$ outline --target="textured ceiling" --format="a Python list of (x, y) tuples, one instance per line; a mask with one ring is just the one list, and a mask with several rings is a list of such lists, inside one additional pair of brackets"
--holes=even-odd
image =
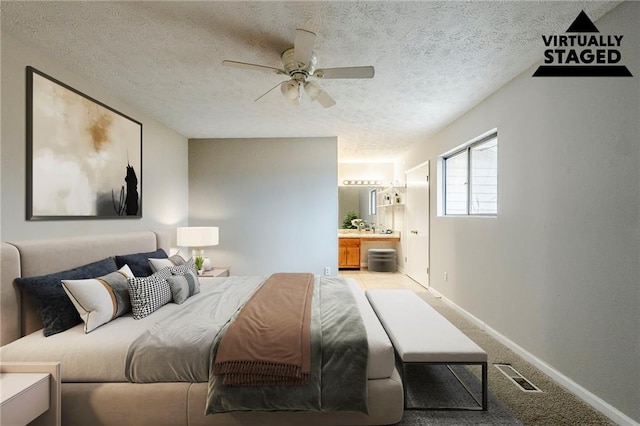
[[(389, 161), (449, 123), (543, 57), (542, 34), (563, 33), (582, 9), (595, 21), (620, 2), (581, 1), (569, 2), (462, 2), (432, 1), (426, 2), (380, 1), (371, 2), (173, 1), (107, 2), (1, 1), (2, 29), (17, 38), (40, 46), (72, 70), (100, 83), (120, 98), (189, 138), (338, 136), (339, 161)], [(253, 100), (283, 80), (283, 76), (221, 66), (223, 58), (280, 67), (279, 53), (293, 45), (294, 31), (299, 26), (318, 34), (315, 48), (319, 68), (367, 65), (375, 65), (376, 75), (372, 80), (324, 80), (319, 83), (338, 103), (327, 110), (303, 97), (301, 106), (289, 105), (276, 89), (257, 102)]]

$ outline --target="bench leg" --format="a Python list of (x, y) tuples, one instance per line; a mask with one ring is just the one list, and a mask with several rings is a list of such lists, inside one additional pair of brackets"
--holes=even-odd
[[(486, 362), (482, 363), (453, 363), (449, 364), (445, 363), (405, 363), (400, 360), (401, 366), (401, 377), (403, 385), (404, 403), (404, 410), (418, 410), (422, 411), (433, 410), (453, 410), (488, 411), (488, 365)], [(450, 371), (467, 392), (475, 401), (479, 405), (474, 407), (409, 407), (407, 400), (408, 391), (407, 370), (407, 364), (420, 365), (446, 365)], [(481, 378), (481, 399), (478, 398), (458, 376), (451, 368), (450, 365), (480, 365), (482, 369)]]
[(407, 373), (406, 368), (407, 368), (407, 364), (403, 362), (399, 357), (396, 357), (397, 364), (396, 365), (400, 364), (400, 370), (401, 380), (403, 387), (403, 403), (405, 411), (412, 409), (408, 405), (408, 389), (406, 377), (407, 377)]
[(488, 365), (485, 361), (485, 363), (482, 363), (482, 410), (487, 412), (488, 408)]

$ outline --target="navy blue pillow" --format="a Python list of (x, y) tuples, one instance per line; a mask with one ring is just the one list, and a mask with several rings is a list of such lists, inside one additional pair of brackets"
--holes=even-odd
[(153, 273), (148, 260), (150, 258), (169, 258), (163, 249), (159, 249), (153, 252), (139, 253), (124, 255), (119, 255), (115, 256), (116, 265), (118, 269), (126, 265), (128, 265), (135, 277), (147, 277), (153, 274)]
[(95, 278), (118, 270), (112, 257), (72, 269), (42, 276), (19, 278), (15, 280), (17, 285), (32, 301), (34, 306), (42, 321), (44, 335), (49, 336), (66, 330), (82, 322), (76, 309), (64, 290), (61, 283), (61, 279), (80, 279)]

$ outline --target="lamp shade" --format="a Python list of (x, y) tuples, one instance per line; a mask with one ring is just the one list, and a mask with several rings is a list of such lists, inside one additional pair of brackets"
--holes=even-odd
[(287, 98), (293, 100), (298, 98), (300, 94), (299, 89), (299, 83), (293, 80), (282, 82), (280, 86), (282, 94)]
[(311, 101), (315, 101), (320, 95), (322, 91), (322, 90), (315, 82), (309, 81), (304, 84), (304, 87), (305, 91), (311, 100)]
[(202, 247), (219, 245), (219, 227), (179, 227), (177, 230), (177, 245), (183, 247)]

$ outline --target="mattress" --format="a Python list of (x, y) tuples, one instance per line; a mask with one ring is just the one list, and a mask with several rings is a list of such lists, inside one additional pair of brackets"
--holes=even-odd
[[(117, 318), (88, 334), (84, 333), (83, 323), (64, 332), (45, 338), (40, 330), (0, 348), (0, 358), (4, 362), (31, 361), (59, 361), (62, 365), (62, 382), (127, 382), (125, 367), (128, 348), (141, 334), (161, 320), (172, 315), (177, 311), (189, 308), (189, 304), (194, 302), (196, 295), (180, 305), (169, 303), (147, 317), (135, 321), (130, 314)], [(347, 279), (346, 283), (353, 293), (360, 311), (367, 334), (369, 353), (367, 372), (368, 379), (379, 379), (391, 377), (394, 367), (394, 356), (392, 344), (368, 302), (364, 293), (354, 280)], [(204, 277), (200, 279), (202, 293), (220, 293), (214, 308), (219, 312), (221, 318), (238, 308), (227, 296), (226, 290), (247, 280), (261, 280), (265, 277), (248, 277), (233, 276), (225, 278), (214, 278)]]

